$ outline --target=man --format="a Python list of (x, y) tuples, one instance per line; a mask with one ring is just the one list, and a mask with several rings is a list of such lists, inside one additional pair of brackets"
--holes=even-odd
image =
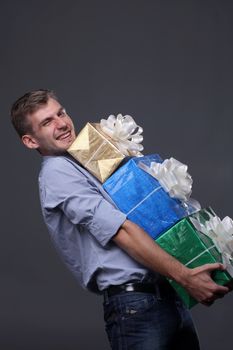
[(60, 252), (65, 262), (84, 288), (104, 295), (104, 309), (107, 332), (112, 349), (156, 350), (167, 349), (199, 349), (198, 340), (190, 315), (163, 276), (171, 278), (181, 284), (198, 301), (208, 305), (228, 292), (227, 287), (217, 285), (211, 278), (211, 271), (224, 269), (223, 265), (217, 263), (191, 269), (184, 266), (164, 251), (139, 227), (128, 220), (125, 215), (118, 210), (99, 182), (65, 151), (75, 139), (75, 131), (73, 123), (53, 92), (46, 90), (38, 90), (27, 93), (14, 103), (11, 110), (12, 122), (22, 141), (26, 147), (37, 150), (44, 157), (39, 178), (40, 196), (43, 216), (54, 243)]

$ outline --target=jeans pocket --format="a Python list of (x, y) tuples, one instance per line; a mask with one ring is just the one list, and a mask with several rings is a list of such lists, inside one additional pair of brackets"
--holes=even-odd
[(154, 307), (157, 301), (157, 297), (153, 294), (139, 293), (134, 293), (134, 295), (132, 295), (122, 296), (119, 306), (119, 312), (122, 319), (126, 319), (135, 317), (140, 316), (144, 313), (148, 311), (153, 307)]
[(131, 292), (129, 293), (123, 293), (113, 297), (109, 300), (108, 304), (104, 304), (104, 319), (107, 324), (117, 321), (117, 319), (125, 320), (126, 319), (138, 316), (148, 311), (153, 307), (154, 307), (157, 302), (157, 298), (155, 294)]

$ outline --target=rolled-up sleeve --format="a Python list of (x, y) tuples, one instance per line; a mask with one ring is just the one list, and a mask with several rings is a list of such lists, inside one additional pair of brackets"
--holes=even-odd
[(106, 200), (96, 186), (90, 182), (88, 178), (72, 165), (68, 162), (57, 161), (55, 166), (50, 169), (44, 175), (43, 193), (42, 198), (44, 208), (48, 211), (58, 210), (62, 210), (68, 219), (75, 225), (84, 226), (96, 239), (104, 247), (116, 233), (126, 219), (126, 215), (119, 210), (111, 203)]

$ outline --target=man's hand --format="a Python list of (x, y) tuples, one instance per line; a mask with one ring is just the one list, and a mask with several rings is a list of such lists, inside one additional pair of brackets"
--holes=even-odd
[(189, 269), (187, 273), (186, 277), (184, 277), (181, 283), (191, 296), (193, 296), (197, 301), (202, 303), (208, 306), (212, 304), (217, 298), (222, 298), (225, 294), (229, 292), (229, 288), (227, 287), (221, 286), (217, 284), (213, 281), (210, 274), (216, 270), (223, 270), (225, 269), (223, 265), (219, 263), (214, 263), (212, 264), (206, 264), (202, 266), (193, 269)]
[(137, 225), (127, 219), (113, 238), (113, 241), (129, 254), (130, 256), (143, 265), (154, 271), (159, 273), (174, 280), (183, 286), (188, 292), (188, 293), (198, 301), (206, 305), (210, 305), (215, 299), (222, 297), (229, 291), (229, 288), (217, 285), (211, 278), (211, 272), (218, 270), (224, 270), (224, 265), (217, 263), (204, 265), (193, 269), (189, 269), (165, 251), (142, 229)]

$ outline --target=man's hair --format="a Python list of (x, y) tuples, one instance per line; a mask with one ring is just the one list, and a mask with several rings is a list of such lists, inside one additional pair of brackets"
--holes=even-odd
[(35, 112), (43, 106), (47, 104), (47, 103), (50, 98), (54, 99), (58, 101), (57, 97), (53, 91), (44, 89), (38, 89), (40, 90), (31, 91), (25, 94), (14, 102), (11, 109), (11, 120), (13, 125), (15, 129), (19, 135), (21, 137), (26, 134), (33, 132), (28, 116), (29, 115)]

